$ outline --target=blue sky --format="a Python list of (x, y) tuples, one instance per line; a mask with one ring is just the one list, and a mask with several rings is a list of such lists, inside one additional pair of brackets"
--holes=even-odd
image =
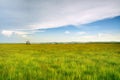
[(0, 41), (1, 43), (12, 42), (26, 42), (24, 41), (29, 40), (32, 42), (68, 42), (75, 41), (80, 42), (99, 41), (120, 41), (120, 4), (119, 6), (120, 0), (28, 0), (0, 0)]

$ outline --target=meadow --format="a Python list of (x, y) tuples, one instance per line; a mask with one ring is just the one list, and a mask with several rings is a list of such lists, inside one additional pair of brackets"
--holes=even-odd
[(120, 44), (110, 44), (98, 43), (100, 44), (94, 43), (91, 43), (87, 44), (34, 44), (30, 45), (20, 44), (0, 44), (0, 80), (120, 80)]

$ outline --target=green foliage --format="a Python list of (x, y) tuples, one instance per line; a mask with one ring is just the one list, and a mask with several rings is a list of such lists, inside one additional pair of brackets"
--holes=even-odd
[(20, 44), (0, 44), (0, 80), (120, 80), (120, 44), (99, 44), (95, 43), (97, 44), (34, 44), (30, 45)]

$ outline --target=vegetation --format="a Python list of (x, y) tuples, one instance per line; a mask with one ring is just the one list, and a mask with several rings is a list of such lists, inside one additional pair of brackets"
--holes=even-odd
[(0, 80), (120, 80), (120, 44), (104, 44), (100, 43), (100, 44), (95, 43), (89, 44), (91, 43), (87, 44), (34, 44), (30, 45), (20, 44), (0, 44)]

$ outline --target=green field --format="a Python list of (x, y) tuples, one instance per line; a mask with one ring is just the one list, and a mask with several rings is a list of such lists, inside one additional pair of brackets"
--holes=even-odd
[(0, 44), (0, 80), (120, 80), (120, 44), (103, 44), (101, 43), (97, 44), (93, 43), (91, 44), (34, 44), (30, 45), (20, 44)]

